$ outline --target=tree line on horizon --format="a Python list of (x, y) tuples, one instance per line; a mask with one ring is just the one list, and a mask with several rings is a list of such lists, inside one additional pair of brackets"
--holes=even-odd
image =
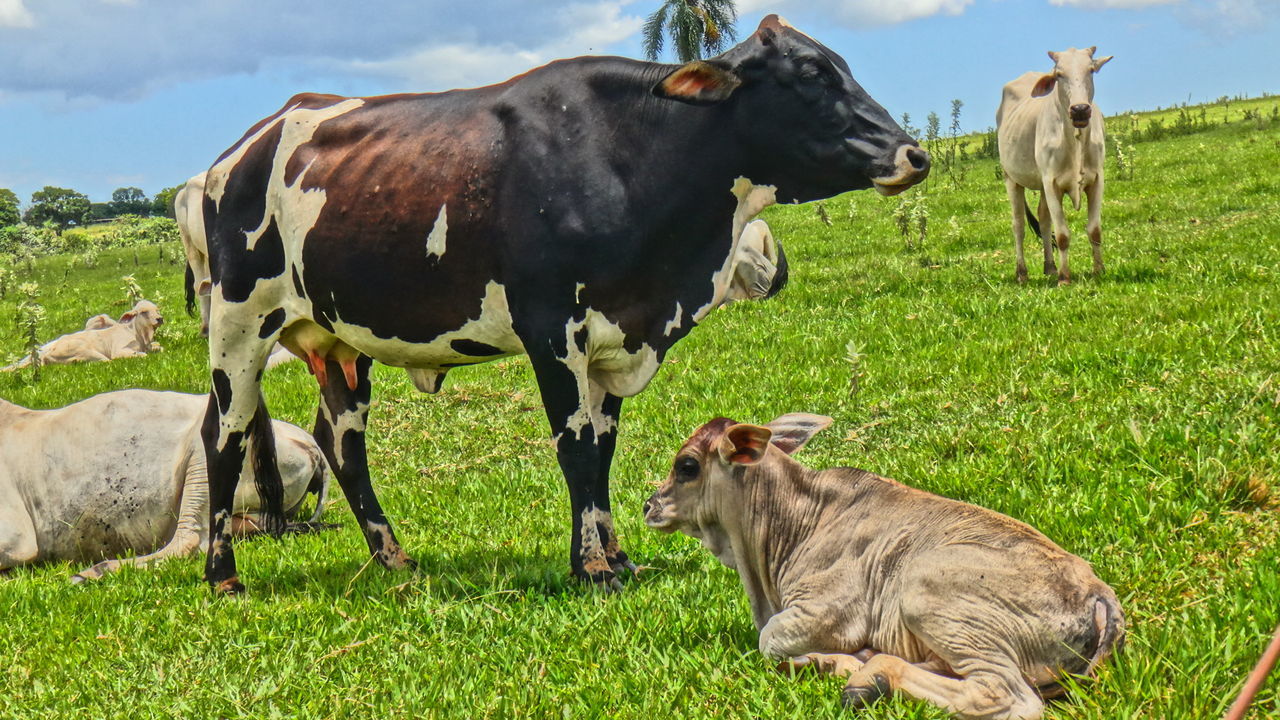
[(73, 189), (54, 186), (47, 186), (33, 193), (24, 211), (18, 195), (8, 188), (0, 188), (0, 229), (16, 226), (22, 224), (33, 226), (51, 226), (59, 234), (71, 227), (82, 227), (97, 221), (108, 220), (127, 215), (146, 217), (173, 217), (173, 197), (182, 186), (178, 185), (160, 191), (153, 197), (148, 197), (142, 189), (135, 187), (121, 187), (113, 191), (111, 201), (94, 203), (86, 195)]

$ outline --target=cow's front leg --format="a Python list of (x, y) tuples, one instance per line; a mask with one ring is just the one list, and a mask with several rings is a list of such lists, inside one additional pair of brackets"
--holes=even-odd
[(1057, 274), (1057, 266), (1054, 259), (1053, 248), (1053, 226), (1044, 192), (1041, 191), (1037, 209), (1037, 217), (1040, 228), (1040, 239), (1043, 250), (1043, 274), (1047, 276), (1053, 276)]
[(609, 481), (611, 464), (616, 445), (622, 398), (606, 392), (592, 383), (592, 395), (601, 394), (599, 421), (600, 430), (597, 435), (599, 449), (599, 466), (596, 485), (593, 489), (593, 496), (603, 511), (597, 532), (601, 538), (606, 559), (615, 575), (625, 572), (637, 574), (638, 568), (620, 547), (612, 520)]
[(1100, 276), (1104, 271), (1102, 256), (1101, 211), (1103, 195), (1103, 178), (1100, 172), (1097, 179), (1085, 189), (1087, 200), (1088, 217), (1086, 230), (1091, 244), (1093, 260), (1093, 273)]
[(1058, 252), (1058, 279), (1059, 285), (1067, 285), (1072, 281), (1068, 261), (1068, 251), (1070, 243), (1070, 238), (1063, 206), (1063, 195), (1055, 189), (1050, 178), (1045, 178), (1044, 182), (1045, 192), (1045, 200), (1047, 204), (1053, 228), (1053, 234)]
[[(618, 546), (611, 517), (608, 493), (608, 470), (616, 440), (616, 416), (622, 401), (590, 382), (587, 376), (586, 341), (584, 333), (570, 333), (560, 353), (551, 344), (529, 353), (551, 429), (559, 463), (569, 491), (572, 527), (570, 563), (573, 576), (613, 590), (622, 589), (614, 568), (630, 565), (625, 554)], [(606, 404), (614, 410), (611, 418), (605, 411)]]
[(368, 356), (360, 355), (342, 362), (326, 359), (326, 371), (317, 374), (317, 378), (323, 378), (314, 436), (334, 472), (363, 533), (372, 556), (387, 569), (415, 568), (417, 563), (402, 549), (373, 490), (369, 472), (365, 440), (365, 431), (371, 391), (370, 374), (372, 360)]

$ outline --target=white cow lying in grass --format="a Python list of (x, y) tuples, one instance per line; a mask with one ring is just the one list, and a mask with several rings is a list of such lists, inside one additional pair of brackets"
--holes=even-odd
[(938, 705), (963, 718), (1032, 720), (1042, 717), (1043, 699), (1061, 693), (1064, 674), (1090, 674), (1122, 640), (1124, 623), (1115, 592), (1095, 576), (1087, 562), (1065, 551), (1030, 526), (993, 511), (927, 493), (865, 471), (848, 468), (813, 471), (788, 457), (831, 421), (821, 415), (787, 414), (763, 427), (720, 418), (704, 425), (682, 447), (665, 482), (645, 504), (645, 523), (659, 531), (681, 531), (696, 538), (727, 566), (737, 570), (749, 597), (763, 654), (784, 661), (784, 667), (807, 666), (846, 677), (845, 702), (859, 707), (893, 690)]
[[(0, 399), (0, 570), (42, 561), (98, 562), (72, 578), (78, 581), (97, 578), (125, 564), (142, 565), (172, 557), (204, 551), (209, 509), (205, 456), (199, 433), (209, 396), (134, 389), (98, 395), (60, 409), (31, 411)], [(321, 452), (309, 434), (294, 425), (273, 420), (278, 465), (284, 486), (284, 506), (292, 517), (309, 491), (317, 494), (316, 509), (307, 522), (290, 526), (295, 530), (315, 529), (328, 490), (328, 473)], [(243, 535), (256, 531), (259, 503), (254, 482), (242, 482), (236, 492), (233, 528)], [(130, 552), (138, 557), (115, 559)]]
[[(159, 310), (151, 301), (141, 300), (117, 322), (104, 315), (93, 316), (86, 323), (86, 329), (61, 336), (38, 348), (41, 364), (66, 364), (78, 362), (102, 362), (119, 358), (144, 356), (158, 348), (153, 341), (155, 330), (165, 321)], [(28, 357), (2, 369), (8, 371), (28, 366), (32, 360)]]

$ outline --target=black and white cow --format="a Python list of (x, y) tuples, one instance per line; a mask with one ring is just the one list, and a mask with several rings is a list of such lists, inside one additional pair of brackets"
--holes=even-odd
[[(302, 94), (253, 127), (208, 170), (205, 203), (212, 280), (210, 350), (213, 393), (203, 429), (210, 469), (212, 525), (205, 579), (221, 592), (241, 591), (227, 526), (236, 481), (249, 461), (269, 507), (278, 507), (279, 489), (270, 472), (271, 439), (259, 385), (266, 357), (277, 340), (308, 361), (322, 389), (315, 434), (342, 486), (374, 556), (389, 569), (414, 565), (397, 541), (370, 484), (364, 440), (373, 360), (410, 370), (420, 388), (435, 392), (448, 369), (523, 353), (531, 357), (572, 506), (571, 567), (582, 578), (616, 587), (618, 572), (635, 569), (617, 542), (610, 513), (608, 480), (622, 398), (639, 393), (654, 376), (667, 350), (724, 300), (733, 279), (734, 253), (744, 226), (769, 203), (809, 201), (872, 186), (887, 196), (924, 179), (930, 158), (857, 83), (839, 55), (772, 15), (746, 41), (714, 59), (676, 66), (604, 56), (557, 61), (497, 85), (470, 90), (360, 98)], [(246, 434), (257, 436), (258, 457), (246, 458)]]

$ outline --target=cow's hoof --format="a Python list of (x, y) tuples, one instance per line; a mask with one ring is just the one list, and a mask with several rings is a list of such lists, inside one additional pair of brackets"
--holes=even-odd
[(212, 589), (216, 595), (223, 596), (236, 596), (243, 595), (246, 589), (244, 585), (238, 578), (238, 576), (233, 576), (215, 584)]
[(891, 690), (888, 680), (882, 674), (874, 674), (871, 679), (871, 684), (858, 686), (850, 685), (845, 688), (842, 693), (842, 706), (851, 709), (859, 709), (872, 703), (884, 696)]
[(1072, 282), (1070, 278), (1059, 278), (1058, 283), (1059, 287), (1069, 286)]
[(611, 569), (615, 575), (620, 575), (627, 573), (638, 577), (640, 569), (636, 564), (631, 561), (625, 552), (620, 551), (613, 557), (608, 559)]
[(1018, 272), (1015, 277), (1016, 281), (1019, 285), (1025, 285), (1028, 279), (1026, 272)]
[(581, 581), (585, 583), (593, 590), (609, 593), (623, 592), (624, 587), (617, 575), (612, 571), (601, 570), (595, 571), (575, 570), (573, 574)]
[(79, 573), (72, 575), (69, 579), (72, 585), (80, 585), (86, 583), (89, 579)]

